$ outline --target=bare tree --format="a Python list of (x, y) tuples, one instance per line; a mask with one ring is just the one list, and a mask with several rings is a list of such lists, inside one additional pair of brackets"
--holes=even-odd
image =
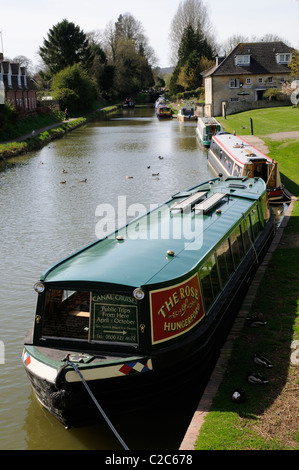
[(231, 36), (222, 44), (221, 45), (221, 54), (226, 55), (235, 47), (240, 43), (244, 43), (249, 42), (249, 38), (246, 36), (240, 34), (236, 34)]
[(135, 45), (136, 51), (140, 51), (142, 49), (146, 58), (151, 65), (155, 65), (157, 61), (154, 51), (149, 44), (149, 41), (145, 34), (143, 24), (128, 12), (119, 16), (116, 23), (109, 22), (105, 29), (103, 37), (103, 43), (105, 51), (108, 57), (114, 62), (118, 51), (118, 47), (122, 47), (123, 42), (131, 41)]
[(209, 43), (213, 45), (216, 49), (216, 43), (213, 34), (213, 29), (209, 17), (207, 6), (204, 5), (203, 0), (182, 0), (174, 17), (171, 23), (170, 31), (171, 53), (171, 59), (173, 64), (177, 63), (178, 55), (178, 50), (184, 30), (190, 25), (191, 25), (194, 31), (200, 32), (205, 36)]
[(257, 42), (279, 42), (279, 41), (283, 42), (288, 45), (290, 45), (290, 43), (286, 40), (280, 37), (276, 34), (275, 34), (268, 33), (260, 37), (254, 36), (249, 37), (241, 34), (235, 34), (229, 37), (221, 46), (221, 54), (227, 55), (230, 51), (240, 43)]

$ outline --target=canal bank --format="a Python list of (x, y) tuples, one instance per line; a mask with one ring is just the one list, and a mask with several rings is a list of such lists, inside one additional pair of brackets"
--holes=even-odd
[(69, 119), (48, 125), (39, 129), (34, 129), (30, 132), (8, 141), (0, 142), (0, 160), (5, 160), (16, 156), (25, 154), (31, 151), (38, 150), (42, 148), (54, 140), (62, 137), (67, 133), (82, 126), (88, 122), (96, 118), (105, 117), (112, 112), (117, 110), (119, 106), (111, 106), (104, 108), (100, 108), (85, 116)]

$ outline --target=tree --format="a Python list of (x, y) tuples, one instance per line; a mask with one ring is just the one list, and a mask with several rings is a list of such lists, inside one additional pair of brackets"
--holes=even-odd
[(151, 66), (155, 60), (153, 51), (149, 44), (144, 32), (142, 24), (138, 21), (130, 14), (128, 13), (119, 16), (117, 21), (114, 25), (110, 22), (106, 29), (105, 40), (105, 48), (108, 64), (114, 67), (114, 88), (118, 95), (129, 94), (154, 84), (154, 80)]
[(292, 54), (292, 60), (289, 66), (292, 72), (292, 77), (295, 79), (299, 79), (299, 51), (295, 49), (293, 49)]
[(192, 27), (194, 31), (200, 32), (207, 40), (216, 51), (217, 47), (213, 37), (213, 32), (211, 23), (209, 17), (207, 7), (204, 5), (203, 0), (182, 0), (174, 17), (171, 23), (170, 32), (170, 37), (172, 57), (173, 64), (177, 63), (178, 59), (178, 52), (184, 32), (188, 26)]
[(170, 92), (176, 95), (179, 91), (196, 89), (202, 85), (202, 77), (201, 72), (205, 69), (213, 65), (214, 53), (213, 49), (206, 38), (200, 30), (194, 30), (193, 26), (190, 24), (184, 29), (178, 51), (178, 61), (173, 74), (170, 84)]
[(43, 46), (39, 48), (39, 54), (49, 70), (52, 76), (67, 67), (72, 66), (75, 64), (81, 64), (83, 68), (91, 65), (91, 52), (87, 38), (84, 32), (77, 26), (75, 24), (64, 19), (63, 21), (53, 26), (53, 28), (49, 30), (48, 39), (44, 39)]
[(67, 67), (53, 76), (52, 83), (52, 90), (54, 98), (59, 100), (60, 107), (61, 109), (68, 108), (70, 111), (75, 113), (80, 112), (87, 112), (91, 106), (96, 97), (96, 88), (93, 81), (88, 74), (79, 64), (75, 64), (75, 65)]

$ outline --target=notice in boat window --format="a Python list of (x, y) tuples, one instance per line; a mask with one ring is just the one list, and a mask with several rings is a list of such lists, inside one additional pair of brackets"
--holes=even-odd
[(137, 300), (133, 297), (122, 294), (108, 294), (93, 292), (91, 299), (91, 324), (90, 341), (113, 342), (132, 344), (138, 344), (137, 314)]

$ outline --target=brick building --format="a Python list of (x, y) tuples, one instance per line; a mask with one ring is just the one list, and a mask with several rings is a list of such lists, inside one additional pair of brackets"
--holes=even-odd
[(3, 53), (0, 53), (0, 89), (4, 89), (5, 99), (8, 102), (17, 110), (21, 110), (27, 112), (34, 111), (37, 106), (37, 95), (36, 97), (37, 89), (35, 83), (27, 76), (26, 67), (22, 67), (19, 63), (13, 63), (3, 59)]

